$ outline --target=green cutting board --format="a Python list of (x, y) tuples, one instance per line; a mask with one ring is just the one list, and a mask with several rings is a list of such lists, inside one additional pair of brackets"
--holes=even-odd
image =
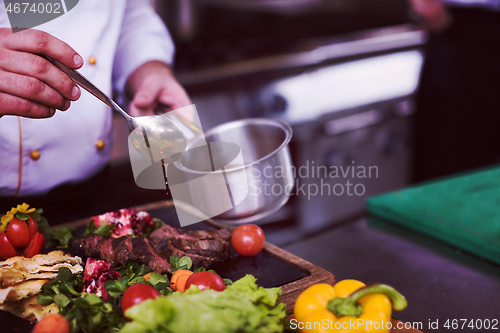
[(367, 202), (367, 210), (373, 215), (427, 235), (461, 249), (500, 264), (500, 167), (496, 166), (493, 168), (428, 183), (370, 198)]

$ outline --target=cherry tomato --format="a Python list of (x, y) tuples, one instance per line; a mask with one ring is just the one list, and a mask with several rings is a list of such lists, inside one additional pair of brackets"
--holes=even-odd
[(28, 246), (23, 250), (23, 254), (26, 258), (30, 258), (34, 256), (35, 255), (42, 253), (45, 247), (45, 239), (44, 235), (43, 235), (38, 232), (36, 232), (30, 242)]
[(35, 326), (32, 333), (69, 333), (70, 329), (69, 323), (65, 317), (59, 314), (55, 313), (49, 313), (42, 318)]
[(8, 239), (5, 233), (6, 232), (1, 232), (0, 235), (0, 260), (5, 260), (11, 257), (17, 256), (17, 252), (16, 251)]
[(30, 238), (34, 238), (32, 237), (36, 234), (35, 233), (39, 232), (39, 228), (37, 222), (30, 216), (29, 215), (27, 222), (30, 233)]
[(131, 286), (126, 290), (123, 296), (122, 301), (122, 310), (124, 314), (127, 309), (148, 299), (155, 299), (161, 296), (160, 292), (153, 287), (149, 285), (141, 283), (139, 283)]
[(251, 257), (256, 255), (261, 252), (264, 247), (265, 243), (265, 236), (263, 230), (259, 226), (250, 224), (245, 224), (237, 227), (232, 233), (231, 239), (231, 243), (236, 252), (242, 256)]
[(222, 291), (226, 289), (224, 282), (220, 276), (214, 273), (207, 271), (200, 271), (191, 275), (187, 280), (185, 286), (186, 291), (191, 285), (195, 285), (201, 290), (205, 290), (203, 289), (209, 288), (216, 291)]
[(13, 246), (19, 248), (26, 247), (30, 242), (31, 237), (30, 236), (30, 231), (27, 222), (14, 217), (9, 223), (6, 229), (6, 233), (7, 237)]

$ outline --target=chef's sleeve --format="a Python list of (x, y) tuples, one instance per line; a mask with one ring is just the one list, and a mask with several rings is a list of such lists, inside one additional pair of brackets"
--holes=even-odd
[(147, 62), (157, 60), (170, 65), (173, 61), (174, 49), (174, 45), (172, 39), (163, 22), (155, 12), (151, 5), (149, 0), (127, 0), (127, 3), (113, 66), (113, 75), (114, 89), (123, 97), (127, 79), (137, 68)]

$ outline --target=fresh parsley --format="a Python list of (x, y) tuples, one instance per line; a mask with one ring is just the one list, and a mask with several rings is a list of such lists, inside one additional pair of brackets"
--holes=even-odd
[(105, 221), (98, 227), (96, 226), (93, 220), (89, 222), (83, 236), (86, 236), (87, 234), (94, 233), (99, 235), (103, 237), (110, 237), (114, 228), (116, 227), (116, 225), (112, 223), (108, 224), (108, 223), (109, 222)]
[(175, 255), (172, 255), (169, 262), (172, 268), (172, 273), (180, 269), (190, 270), (192, 266), (192, 262), (191, 258), (187, 256), (179, 257)]
[(61, 314), (65, 316), (70, 324), (72, 333), (79, 332), (97, 333), (102, 332), (116, 332), (126, 323), (121, 310), (121, 301), (123, 294), (130, 285), (137, 283), (143, 283), (152, 285), (163, 295), (167, 295), (173, 292), (168, 281), (168, 277), (155, 272), (149, 274), (149, 283), (143, 276), (149, 273), (149, 267), (132, 262), (126, 267), (121, 267), (117, 269), (122, 276), (119, 280), (107, 280), (104, 285), (108, 291), (110, 298), (106, 301), (96, 295), (83, 292), (83, 274), (77, 274), (73, 275), (69, 269), (64, 267), (59, 268), (57, 277), (52, 281), (44, 285), (41, 292), (38, 296), (38, 302), (42, 305), (47, 305), (53, 303), (57, 304)]
[(63, 248), (68, 247), (69, 242), (71, 238), (75, 237), (75, 233), (73, 229), (63, 226), (59, 226), (61, 227), (52, 228), (47, 231), (45, 235), (46, 241), (46, 248), (54, 247)]

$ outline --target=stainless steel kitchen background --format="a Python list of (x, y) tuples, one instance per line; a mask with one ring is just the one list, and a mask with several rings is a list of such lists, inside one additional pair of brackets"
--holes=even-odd
[(197, 108), (204, 130), (232, 120), (253, 117), (271, 117), (284, 120), (292, 126), (294, 133), (291, 145), (293, 162), (297, 171), (297, 181), (288, 205), (261, 223), (288, 221), (275, 243), (283, 244), (364, 213), (364, 204), (368, 196), (402, 187), (410, 183), (413, 163), (413, 114), (416, 109), (414, 97), (417, 90), (424, 57), (421, 47), (427, 36), (411, 24), (408, 5), (402, 0), (298, 0), (294, 1), (177, 0), (173, 1), (156, 1), (155, 6), (172, 33), (177, 46), (175, 69), (180, 82), (185, 86)]

